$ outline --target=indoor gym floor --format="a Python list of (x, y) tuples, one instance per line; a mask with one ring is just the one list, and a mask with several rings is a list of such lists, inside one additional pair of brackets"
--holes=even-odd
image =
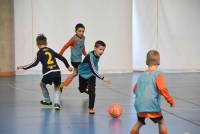
[[(10, 78), (0, 78), (0, 134), (129, 134), (131, 128), (137, 119), (134, 107), (134, 96), (132, 93), (132, 85), (136, 80), (139, 73), (134, 73), (130, 74), (109, 74), (112, 81), (112, 85), (108, 85), (99, 80), (97, 82), (96, 94), (97, 94), (95, 107), (96, 111), (96, 115), (91, 115), (87, 114), (88, 98), (87, 94), (80, 94), (77, 88), (78, 86), (78, 80), (76, 77), (67, 89), (65, 89), (62, 95), (62, 110), (56, 111), (50, 107), (42, 106), (39, 102), (41, 99), (41, 93), (39, 85), (41, 77), (40, 75), (25, 76), (18, 76)], [(176, 108), (170, 108), (168, 104), (164, 101), (162, 101), (163, 114), (169, 129), (169, 134), (183, 134), (187, 133), (194, 134), (200, 134), (200, 73), (173, 73), (169, 74), (165, 74), (166, 84), (170, 90), (171, 94), (175, 97), (176, 103)], [(107, 112), (108, 105), (112, 103), (118, 103), (122, 105), (124, 111), (122, 116), (118, 119), (111, 118)], [(140, 134), (158, 134), (157, 125), (152, 123), (150, 120), (146, 120), (147, 125), (142, 128)], [(48, 85), (51, 96), (53, 95), (53, 88)]]

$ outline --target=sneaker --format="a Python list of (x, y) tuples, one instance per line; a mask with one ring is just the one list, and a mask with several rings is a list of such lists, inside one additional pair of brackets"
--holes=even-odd
[(60, 92), (62, 93), (64, 86), (64, 82), (61, 82), (60, 87)]
[(60, 108), (60, 104), (55, 103), (54, 106), (54, 107), (56, 110), (60, 110), (61, 106)]
[(39, 102), (43, 105), (52, 105), (52, 102), (50, 101), (48, 102), (44, 100), (42, 100)]
[(93, 109), (89, 109), (89, 114), (95, 114), (95, 110)]

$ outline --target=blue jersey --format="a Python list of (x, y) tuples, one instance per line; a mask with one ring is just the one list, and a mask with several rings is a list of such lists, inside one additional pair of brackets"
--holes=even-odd
[(161, 74), (159, 73), (161, 72), (155, 71), (151, 72), (145, 72), (138, 78), (137, 83), (137, 88), (135, 92), (135, 108), (137, 112), (161, 112), (160, 103), (161, 94), (160, 94), (156, 84), (156, 77)]
[(74, 37), (73, 37), (75, 41), (75, 45), (71, 47), (71, 62), (81, 62), (82, 58), (82, 54), (85, 48), (84, 41), (85, 43), (85, 39), (84, 35), (81, 39), (75, 35)]
[(64, 52), (69, 46), (71, 49), (71, 57), (70, 55), (71, 62), (81, 62), (82, 60), (82, 54), (85, 55), (87, 54), (85, 48), (84, 41), (85, 43), (85, 36), (84, 36), (81, 38), (80, 38), (76, 35), (74, 35), (63, 47), (60, 52), (60, 53), (62, 56)]
[(95, 55), (94, 52), (95, 51), (91, 51), (84, 59), (82, 63), (78, 66), (78, 71), (80, 76), (86, 79), (88, 79), (93, 76), (95, 76), (103, 80), (104, 76), (100, 75), (98, 72), (98, 65), (99, 59), (100, 57)]

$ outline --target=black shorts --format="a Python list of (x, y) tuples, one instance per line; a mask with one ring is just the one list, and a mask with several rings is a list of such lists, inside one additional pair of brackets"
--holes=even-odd
[(42, 81), (43, 83), (52, 85), (52, 83), (57, 86), (59, 86), (61, 83), (61, 72), (59, 71), (55, 72), (52, 72), (43, 76)]
[(95, 93), (96, 81), (96, 77), (93, 76), (87, 79), (84, 78), (79, 75), (79, 91), (82, 93), (86, 91), (86, 89), (90, 90), (87, 92), (94, 93)]
[(74, 68), (78, 69), (78, 65), (79, 66), (81, 62), (71, 62), (71, 64)]
[[(149, 118), (155, 123), (159, 123), (163, 118), (162, 114), (160, 117), (154, 118)], [(146, 118), (145, 117), (141, 117), (137, 116), (139, 122), (143, 124), (144, 126), (146, 124), (145, 121)]]

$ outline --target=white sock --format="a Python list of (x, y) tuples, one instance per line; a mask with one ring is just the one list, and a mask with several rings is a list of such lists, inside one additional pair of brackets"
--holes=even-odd
[(60, 99), (61, 93), (58, 89), (56, 92), (55, 90), (54, 103), (60, 104)]

